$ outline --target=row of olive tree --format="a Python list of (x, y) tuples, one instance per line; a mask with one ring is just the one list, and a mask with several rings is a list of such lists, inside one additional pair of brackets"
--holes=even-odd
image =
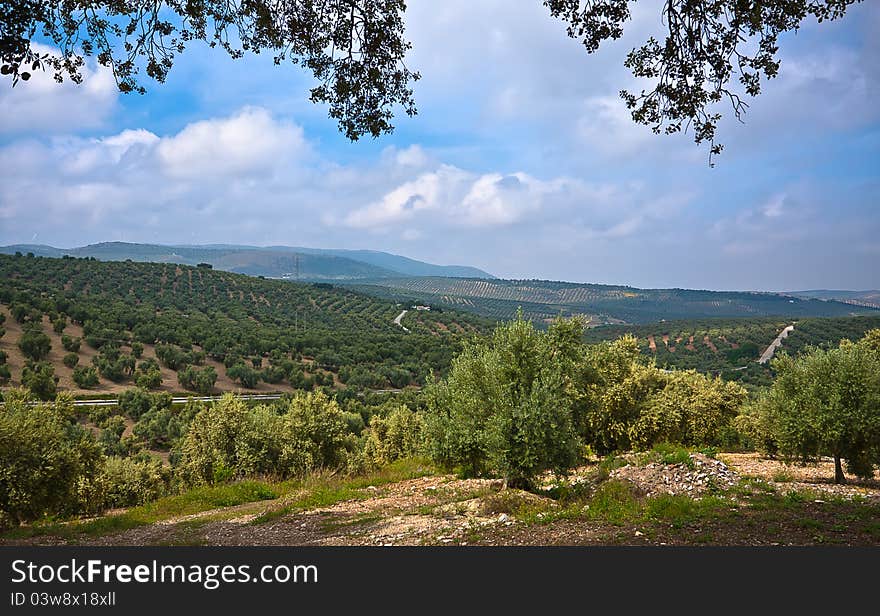
[(497, 328), (491, 338), (469, 343), (453, 362), (448, 378), (428, 386), (427, 445), (431, 457), (444, 466), (473, 475), (498, 475), (511, 484), (528, 487), (539, 473), (549, 470), (562, 474), (580, 461), (585, 445), (601, 453), (647, 447), (662, 441), (707, 445), (719, 443), (748, 394), (739, 385), (705, 377), (693, 371), (666, 372), (641, 358), (636, 340), (628, 335), (615, 341), (591, 346), (583, 343), (583, 324), (579, 319), (558, 320), (544, 333), (520, 317)]

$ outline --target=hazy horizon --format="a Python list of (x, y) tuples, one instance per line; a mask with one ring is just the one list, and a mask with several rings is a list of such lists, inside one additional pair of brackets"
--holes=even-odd
[[(502, 277), (491, 271), (483, 270), (487, 273), (502, 279), (525, 280), (530, 279), (557, 282), (567, 282), (579, 284), (596, 284), (614, 286), (630, 286), (636, 288), (654, 289), (675, 288), (698, 290), (737, 292), (747, 292), (752, 291), (774, 293), (788, 293), (816, 291), (864, 292), (878, 290), (871, 288), (848, 289), (833, 287), (763, 289), (753, 288), (730, 288), (686, 287), (680, 285), (654, 286), (635, 285), (624, 282), (615, 282), (591, 280), (576, 280), (553, 277), (530, 277), (516, 276)], [(273, 244), (267, 245), (233, 244), (217, 242), (211, 242), (196, 244), (162, 244), (146, 242), (120, 242), (130, 244), (157, 245), (171, 248), (178, 247), (207, 247), (228, 246), (259, 249), (278, 248), (300, 248), (320, 250), (337, 250), (382, 252), (396, 256), (413, 259), (411, 255), (390, 252), (368, 247), (312, 246), (300, 246)], [(25, 242), (11, 242), (0, 247), (5, 248), (13, 246), (43, 246), (61, 250), (74, 250), (88, 245), (55, 246), (47, 244), (37, 244)], [(433, 265), (448, 266), (477, 267), (472, 264), (463, 262), (459, 263), (440, 263), (416, 259)], [(90, 245), (97, 244), (118, 242), (118, 240), (112, 240), (105, 242), (96, 242)]]

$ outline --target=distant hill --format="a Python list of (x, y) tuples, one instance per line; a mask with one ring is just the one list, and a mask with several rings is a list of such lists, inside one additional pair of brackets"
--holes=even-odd
[(853, 291), (841, 290), (808, 290), (806, 291), (800, 291), (788, 292), (787, 294), (792, 296), (838, 301), (850, 304), (880, 308), (880, 290)]
[(406, 276), (434, 276), (456, 278), (470, 278), (495, 279), (493, 275), (474, 267), (455, 265), (436, 265), (401, 256), (378, 251), (360, 250), (317, 249), (297, 247), (285, 249), (307, 254), (331, 255), (350, 259), (366, 263), (402, 274)]
[(641, 289), (633, 287), (534, 280), (473, 279), (422, 277), (418, 278), (387, 278), (352, 283), (359, 290), (387, 300), (427, 304), (440, 307), (453, 307), (497, 319), (510, 319), (520, 307), (527, 317), (537, 320), (547, 320), (560, 315), (583, 315), (589, 317), (592, 325), (631, 323), (645, 323), (677, 319), (759, 317), (779, 316), (790, 317), (836, 317), (878, 313), (874, 307), (838, 301), (796, 297), (788, 294), (753, 292), (730, 292), (678, 289)]
[(453, 277), (464, 276), (480, 278), (493, 278), (490, 274), (476, 268), (464, 266), (446, 266), (436, 265), (378, 251), (318, 249), (276, 246), (270, 247), (239, 246), (235, 245), (173, 246), (116, 242), (106, 242), (68, 249), (61, 249), (50, 246), (25, 244), (0, 247), (0, 253), (11, 254), (18, 253), (49, 257), (60, 257), (67, 255), (78, 257), (91, 257), (104, 261), (126, 261), (173, 263), (192, 265), (207, 263), (220, 270), (259, 276), (317, 281), (335, 281), (428, 275)]

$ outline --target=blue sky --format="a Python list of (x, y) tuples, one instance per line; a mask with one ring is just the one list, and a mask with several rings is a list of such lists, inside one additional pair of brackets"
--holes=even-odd
[(781, 40), (781, 72), (753, 102), (743, 125), (726, 119), (719, 130), (725, 151), (709, 169), (706, 149), (694, 145), (689, 135), (657, 136), (631, 122), (616, 92), (637, 85), (622, 64), (625, 53), (659, 27), (656, 3), (638, 3), (625, 37), (588, 56), (537, 0), (448, 0), (442, 3), (414, 0), (407, 10), (407, 31), (414, 48), (407, 64), (423, 74), (416, 86), (418, 116), (397, 118), (394, 135), (349, 143), (323, 109), (308, 103), (309, 76), (290, 64), (276, 68), (266, 54), (235, 61), (198, 46), (179, 57), (165, 85), (149, 84), (146, 96), (118, 94), (107, 70), (91, 67), (82, 86), (58, 86), (42, 75), (0, 92), (0, 244), (31, 242), (66, 247), (113, 240), (137, 242), (274, 244), (378, 249), (439, 263), (476, 265), (499, 276), (629, 284), (646, 287), (777, 290), (816, 288), (880, 289), (880, 104), (880, 6), (870, 1), (851, 8), (844, 20), (828, 24), (809, 23)]

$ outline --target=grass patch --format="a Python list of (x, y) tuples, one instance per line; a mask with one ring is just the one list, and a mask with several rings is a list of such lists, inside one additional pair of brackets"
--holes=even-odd
[(6, 538), (24, 538), (36, 536), (52, 535), (72, 539), (78, 536), (99, 536), (118, 532), (179, 516), (190, 515), (218, 508), (277, 498), (283, 490), (283, 484), (257, 481), (242, 481), (223, 485), (198, 487), (177, 495), (164, 497), (153, 502), (127, 510), (123, 513), (63, 524), (59, 523), (36, 524), (7, 531), (2, 536)]
[(380, 485), (432, 474), (434, 470), (430, 464), (418, 459), (407, 459), (398, 461), (376, 473), (352, 478), (329, 477), (325, 475), (311, 476), (305, 479), (279, 482), (247, 480), (226, 484), (193, 488), (180, 494), (165, 497), (144, 505), (132, 508), (122, 513), (86, 520), (63, 523), (49, 521), (7, 530), (0, 537), (10, 539), (20, 539), (39, 536), (55, 536), (74, 541), (79, 537), (92, 537), (111, 534), (181, 516), (191, 515), (215, 509), (280, 498), (298, 492), (303, 492), (293, 502), (292, 509), (327, 506), (346, 499), (358, 497), (360, 489), (372, 485)]
[(777, 470), (773, 473), (772, 478), (773, 482), (782, 483), (791, 482), (795, 481), (795, 477), (793, 473), (788, 469), (784, 468)]
[(690, 456), (690, 450), (683, 446), (667, 443), (661, 443), (654, 446), (651, 451), (663, 464), (683, 464), (690, 468), (694, 468), (694, 463)]
[(420, 459), (405, 459), (397, 461), (377, 472), (357, 477), (343, 477), (320, 475), (313, 475), (299, 482), (296, 497), (281, 507), (269, 510), (256, 517), (251, 523), (257, 525), (273, 521), (295, 512), (322, 507), (327, 507), (346, 500), (362, 500), (375, 495), (364, 491), (364, 489), (371, 486), (375, 487), (434, 474), (435, 468), (429, 463)]
[(609, 478), (611, 471), (627, 465), (626, 460), (621, 457), (611, 455), (606, 457), (598, 464), (596, 472), (596, 479), (598, 483), (606, 480)]
[(335, 518), (322, 521), (320, 525), (323, 532), (328, 533), (332, 533), (340, 530), (352, 528), (358, 526), (370, 524), (380, 521), (383, 517), (380, 513), (369, 513), (351, 518), (343, 519)]

